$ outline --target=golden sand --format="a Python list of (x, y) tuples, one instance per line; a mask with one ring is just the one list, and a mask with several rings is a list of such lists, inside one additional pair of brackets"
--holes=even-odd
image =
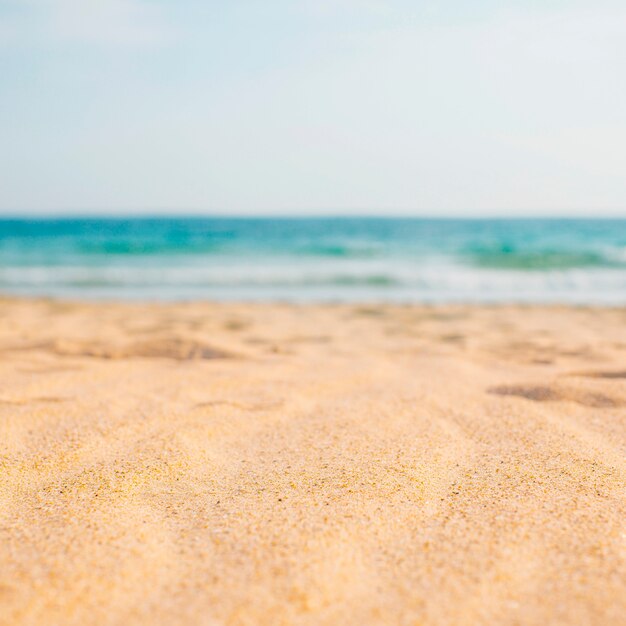
[(173, 305), (91, 305), (47, 301), (5, 300), (0, 303), (0, 623), (4, 625), (325, 625), (624, 624), (626, 620), (626, 310), (585, 308), (329, 306), (181, 304)]

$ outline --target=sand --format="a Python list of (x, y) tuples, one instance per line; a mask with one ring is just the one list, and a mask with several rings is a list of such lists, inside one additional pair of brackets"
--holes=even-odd
[(0, 623), (4, 625), (142, 624), (263, 625), (624, 624), (626, 619), (626, 310), (555, 307), (507, 307), (327, 306), (204, 304), (93, 304), (5, 299), (0, 302)]

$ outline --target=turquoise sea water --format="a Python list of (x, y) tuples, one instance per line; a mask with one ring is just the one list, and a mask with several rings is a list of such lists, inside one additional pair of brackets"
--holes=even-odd
[(295, 219), (263, 218), (155, 218), (147, 219), (98, 219), (0, 220), (0, 293), (96, 298), (278, 300), (303, 301), (549, 302), (626, 304), (626, 219), (600, 220), (487, 220), (344, 218)]

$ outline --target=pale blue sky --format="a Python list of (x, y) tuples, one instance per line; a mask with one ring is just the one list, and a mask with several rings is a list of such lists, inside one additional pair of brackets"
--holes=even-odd
[(483, 214), (626, 215), (626, 3), (622, 0), (442, 0), (438, 2), (395, 0), (0, 0), (0, 209), (2, 213), (174, 212), (306, 214), (351, 213), (455, 215)]

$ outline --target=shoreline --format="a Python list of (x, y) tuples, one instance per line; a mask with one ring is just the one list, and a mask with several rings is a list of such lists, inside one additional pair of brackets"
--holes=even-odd
[(361, 300), (297, 300), (285, 298), (234, 299), (195, 298), (197, 297), (171, 299), (161, 298), (153, 298), (137, 299), (118, 296), (105, 297), (92, 299), (86, 296), (80, 297), (70, 297), (63, 295), (19, 294), (0, 291), (0, 303), (54, 303), (91, 306), (145, 306), (168, 307), (196, 305), (222, 307), (229, 306), (247, 306), (254, 307), (291, 306), (305, 308), (341, 308), (359, 307), (431, 309), (435, 308), (504, 309), (580, 309), (605, 310), (626, 310), (626, 300), (622, 303), (612, 303), (553, 301), (499, 300), (485, 301), (411, 300), (399, 301), (382, 298), (365, 298)]

